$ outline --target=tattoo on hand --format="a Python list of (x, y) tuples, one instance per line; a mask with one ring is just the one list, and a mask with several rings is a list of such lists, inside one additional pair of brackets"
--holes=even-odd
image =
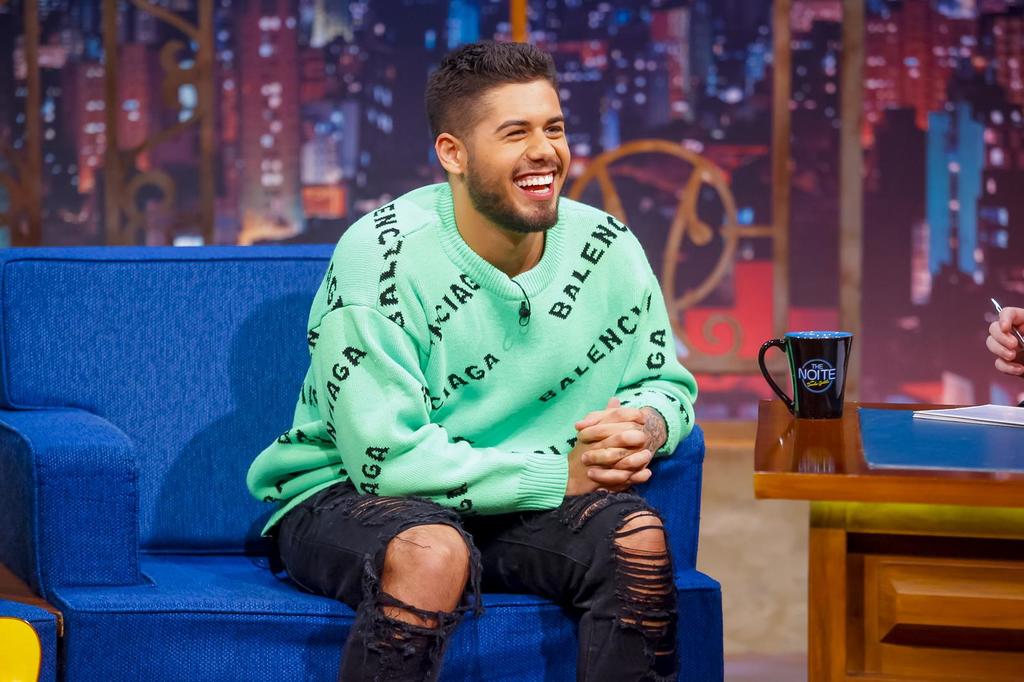
[(652, 408), (643, 408), (642, 411), (645, 421), (643, 428), (644, 433), (647, 435), (647, 441), (645, 447), (652, 453), (657, 452), (665, 443), (667, 439), (667, 428), (664, 420), (660, 413)]

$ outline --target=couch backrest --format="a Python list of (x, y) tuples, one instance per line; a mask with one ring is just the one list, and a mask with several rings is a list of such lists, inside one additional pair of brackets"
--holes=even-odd
[(328, 246), (263, 247), (0, 249), (0, 405), (7, 408), (68, 405), (100, 415), (124, 431), (134, 442), (139, 467), (140, 529), (143, 547), (153, 551), (239, 551), (254, 540), (270, 507), (248, 496), (244, 474), (257, 453), (288, 427), (308, 363), (305, 327), (310, 305), (333, 248)]

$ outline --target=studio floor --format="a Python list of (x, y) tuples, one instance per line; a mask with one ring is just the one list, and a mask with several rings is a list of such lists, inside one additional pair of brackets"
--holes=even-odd
[(754, 499), (752, 486), (754, 422), (702, 422), (706, 437), (698, 568), (721, 582), (723, 590), (724, 640), (727, 682), (806, 682), (808, 503)]
[(777, 654), (771, 655), (749, 654), (727, 656), (725, 666), (725, 682), (807, 682), (806, 658), (805, 654)]

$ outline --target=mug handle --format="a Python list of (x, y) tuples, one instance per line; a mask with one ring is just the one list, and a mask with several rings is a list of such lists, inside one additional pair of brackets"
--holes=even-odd
[(759, 350), (758, 361), (762, 374), (772, 389), (781, 399), (791, 413), (794, 413), (794, 402), (776, 383), (770, 374), (765, 364), (765, 356), (767, 351), (772, 347), (776, 347), (785, 352), (786, 348), (786, 341), (783, 339), (772, 339), (765, 342)]

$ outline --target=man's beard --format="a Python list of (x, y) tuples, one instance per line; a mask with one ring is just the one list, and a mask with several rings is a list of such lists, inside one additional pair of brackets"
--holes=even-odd
[(545, 231), (557, 224), (558, 214), (558, 197), (556, 194), (553, 206), (531, 214), (516, 209), (509, 199), (498, 190), (493, 190), (486, 187), (487, 183), (468, 166), (465, 177), (469, 197), (475, 209), (499, 227), (511, 231), (525, 234)]

